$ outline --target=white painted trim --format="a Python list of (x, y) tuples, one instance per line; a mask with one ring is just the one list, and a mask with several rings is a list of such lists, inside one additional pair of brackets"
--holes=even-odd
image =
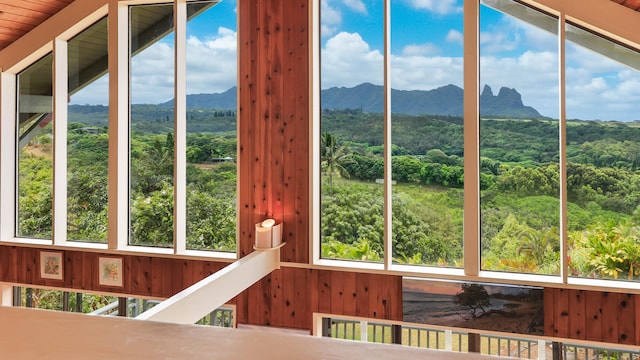
[(186, 177), (186, 138), (187, 134), (186, 103), (186, 77), (187, 67), (186, 60), (187, 4), (185, 0), (177, 0), (174, 4), (174, 67), (174, 143), (174, 213), (174, 252), (178, 254), (186, 252), (186, 237), (187, 207), (186, 203), (187, 193), (186, 188), (187, 184)]
[(67, 202), (67, 139), (68, 117), (68, 104), (67, 99), (69, 98), (68, 83), (68, 44), (66, 40), (58, 39), (54, 40), (52, 89), (54, 94), (53, 99), (53, 144), (54, 148), (53, 155), (53, 189), (52, 193), (53, 199), (52, 230), (53, 243), (56, 245), (65, 245), (67, 238), (67, 215), (68, 209)]
[(0, 75), (0, 174), (5, 174), (0, 181), (0, 239), (6, 239), (15, 237), (16, 223), (16, 213), (17, 201), (16, 197), (17, 175), (16, 161), (17, 157), (16, 149), (17, 145), (17, 76), (3, 71)]
[(181, 324), (193, 324), (206, 315), (221, 306), (264, 277), (280, 267), (280, 249), (270, 249), (268, 250), (257, 250), (229, 265), (150, 309), (136, 317), (136, 319), (166, 322)]
[(6, 307), (10, 307), (13, 306), (13, 286), (10, 285), (0, 284), (0, 306)]
[(109, 51), (109, 118), (108, 199), (108, 249), (115, 249), (122, 248), (128, 245), (129, 231), (129, 131), (129, 93), (128, 89), (129, 81), (129, 50), (128, 9), (126, 5), (119, 4), (117, 0), (110, 0), (109, 7)]

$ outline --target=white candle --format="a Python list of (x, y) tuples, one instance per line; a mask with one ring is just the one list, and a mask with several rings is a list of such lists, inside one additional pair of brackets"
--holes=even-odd
[(270, 228), (274, 226), (275, 224), (275, 220), (273, 219), (267, 219), (263, 221), (261, 225), (265, 228)]
[(256, 237), (255, 244), (256, 248), (265, 249), (267, 249), (271, 247), (271, 228), (263, 227), (259, 225), (261, 224), (256, 224), (255, 228), (256, 230)]

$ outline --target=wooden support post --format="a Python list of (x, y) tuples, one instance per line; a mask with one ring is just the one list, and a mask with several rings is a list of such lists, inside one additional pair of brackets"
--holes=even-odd
[(392, 343), (395, 344), (402, 344), (402, 326), (400, 325), (393, 324), (392, 327)]
[(331, 319), (329, 318), (322, 318), (322, 336), (325, 337), (331, 337)]
[(468, 352), (471, 353), (480, 353), (481, 349), (480, 340), (480, 334), (476, 333), (469, 333), (468, 336)]
[(124, 297), (119, 297), (118, 300), (118, 316), (124, 317), (128, 317), (128, 298)]

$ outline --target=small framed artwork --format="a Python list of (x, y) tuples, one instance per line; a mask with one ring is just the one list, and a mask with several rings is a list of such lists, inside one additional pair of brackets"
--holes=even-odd
[(62, 252), (42, 251), (40, 253), (40, 278), (44, 279), (63, 280), (63, 269)]
[(98, 272), (99, 278), (99, 285), (106, 286), (123, 287), (123, 262), (122, 258), (116, 257), (99, 257), (99, 268)]

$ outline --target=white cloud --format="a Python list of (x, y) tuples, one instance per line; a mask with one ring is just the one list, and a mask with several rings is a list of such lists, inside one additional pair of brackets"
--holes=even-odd
[(367, 8), (366, 7), (362, 0), (343, 0), (344, 5), (356, 12), (362, 14), (368, 14)]
[(462, 12), (462, 6), (458, 5), (458, 0), (408, 0), (409, 4), (413, 7), (417, 9), (423, 10), (427, 10), (439, 14), (444, 15), (454, 13), (458, 13)]
[(463, 86), (463, 63), (462, 58), (449, 57), (403, 56), (393, 56), (391, 60), (392, 88), (404, 90), (429, 90), (451, 84), (461, 87)]
[(446, 41), (452, 43), (463, 44), (463, 34), (455, 29), (451, 29), (447, 34), (445, 38)]
[(340, 11), (336, 8), (332, 6), (330, 0), (320, 1), (321, 7), (321, 37), (327, 37), (332, 35), (335, 33), (342, 23), (342, 15)]
[(200, 39), (194, 36), (189, 37), (187, 41), (187, 93), (191, 94), (224, 92), (237, 84), (237, 33), (233, 30), (221, 27), (216, 37), (209, 39)]
[(327, 88), (335, 86), (342, 86), (351, 87), (367, 81), (381, 86), (383, 78), (383, 56), (378, 50), (371, 50), (368, 44), (356, 33), (351, 33), (341, 32), (328, 40), (322, 52), (322, 59), (321, 63), (322, 69), (322, 87)]
[(521, 45), (522, 39), (518, 33), (500, 32), (491, 31), (493, 32), (481, 32), (480, 37), (480, 47), (481, 53), (485, 54), (496, 53), (515, 50)]
[(402, 51), (402, 56), (413, 56), (422, 55), (422, 56), (439, 54), (440, 50), (436, 45), (428, 43), (423, 44), (410, 44), (405, 46)]
[[(187, 40), (187, 93), (191, 94), (224, 92), (237, 84), (237, 33), (231, 29), (220, 27), (215, 35), (208, 38), (190, 36)], [(141, 103), (156, 104), (168, 101), (174, 98), (174, 47), (172, 43), (160, 41), (154, 44), (137, 55), (132, 59), (131, 82), (131, 89), (132, 103), (137, 104)], [(76, 104), (102, 104), (106, 105), (107, 99), (103, 94), (108, 94), (108, 80), (104, 77), (72, 96), (71, 103)]]
[(108, 98), (109, 90), (109, 79), (108, 75), (104, 75), (92, 83), (81, 89), (70, 97), (70, 104), (89, 105), (108, 105), (109, 97)]

